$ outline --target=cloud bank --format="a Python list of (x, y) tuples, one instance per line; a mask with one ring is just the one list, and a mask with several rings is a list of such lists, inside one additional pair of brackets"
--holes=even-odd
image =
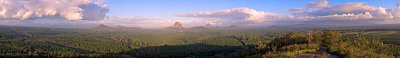
[[(355, 2), (351, 2), (347, 3), (338, 5), (331, 5), (333, 6), (328, 5), (327, 7), (320, 7), (316, 9), (304, 8), (300, 8), (306, 10), (297, 10), (296, 12), (292, 12), (295, 18), (292, 19), (301, 19), (310, 21), (319, 21), (334, 22), (338, 23), (343, 22), (348, 22), (348, 24), (364, 24), (362, 23), (369, 24), (383, 24), (381, 23), (390, 24), (399, 24), (390, 21), (395, 21), (399, 22), (400, 21), (399, 19), (400, 17), (397, 15), (395, 14), (400, 13), (397, 11), (400, 11), (399, 4), (397, 8), (393, 9), (389, 9), (381, 7), (378, 7), (367, 5), (367, 3)], [(309, 5), (312, 4), (311, 2)], [(294, 8), (297, 9), (299, 8)], [(325, 0), (321, 0), (323, 1)]]
[(215, 11), (211, 12), (199, 12), (182, 14), (176, 15), (181, 17), (202, 18), (210, 18), (219, 19), (225, 21), (232, 22), (230, 21), (237, 22), (252, 22), (249, 24), (254, 24), (267, 23), (275, 25), (284, 24), (300, 24), (304, 25), (306, 24), (317, 25), (321, 25), (344, 26), (362, 25), (379, 24), (399, 24), (400, 22), (400, 3), (395, 9), (391, 9), (380, 7), (378, 7), (367, 5), (367, 3), (357, 2), (351, 2), (343, 4), (335, 5), (329, 5), (329, 4), (328, 0), (319, 0), (321, 1), (307, 3), (309, 4), (305, 5), (309, 7), (305, 8), (295, 8), (287, 10), (293, 14), (285, 15), (262, 11), (258, 11), (254, 9), (248, 8), (236, 8), (224, 10)]
[(286, 15), (278, 14), (268, 12), (253, 10), (255, 9), (245, 8), (232, 8), (234, 9), (221, 10), (213, 12), (199, 12), (183, 14), (179, 14), (176, 16), (185, 17), (203, 18), (204, 18), (213, 20), (219, 22), (221, 22), (225, 24), (229, 23), (232, 24), (245, 24), (260, 23), (274, 20), (275, 19), (280, 19), (288, 17)]
[(0, 20), (17, 20), (36, 19), (57, 19), (76, 20), (102, 20), (105, 16), (108, 11), (107, 4), (104, 4), (105, 0), (0, 0)]

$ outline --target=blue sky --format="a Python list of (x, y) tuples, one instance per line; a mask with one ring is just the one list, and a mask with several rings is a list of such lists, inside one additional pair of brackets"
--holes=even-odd
[[(320, 0), (109, 0), (109, 4), (110, 12), (107, 14), (110, 16), (140, 16), (156, 18), (168, 18), (175, 17), (172, 15), (182, 13), (199, 12), (212, 11), (228, 9), (241, 7), (245, 7), (254, 9), (260, 11), (265, 11), (274, 13), (285, 14), (290, 14), (287, 9), (296, 8), (305, 8), (307, 3), (319, 1)], [(396, 7), (396, 4), (400, 2), (400, 0), (329, 0), (329, 5), (335, 5), (342, 4), (350, 2), (364, 2), (368, 4), (368, 5), (387, 8), (391, 8), (391, 9)]]

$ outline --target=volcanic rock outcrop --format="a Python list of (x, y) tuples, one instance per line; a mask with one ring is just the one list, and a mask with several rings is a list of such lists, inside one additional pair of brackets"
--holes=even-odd
[(174, 26), (172, 27), (175, 29), (184, 29), (183, 24), (179, 22), (175, 22)]

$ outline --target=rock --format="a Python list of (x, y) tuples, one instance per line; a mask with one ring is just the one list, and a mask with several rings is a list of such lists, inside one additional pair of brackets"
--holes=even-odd
[(175, 22), (174, 26), (172, 27), (175, 29), (184, 29), (183, 24), (179, 22)]
[(95, 27), (91, 28), (92, 29), (95, 31), (99, 31), (110, 30), (113, 28), (111, 27), (110, 27), (104, 24), (101, 24)]

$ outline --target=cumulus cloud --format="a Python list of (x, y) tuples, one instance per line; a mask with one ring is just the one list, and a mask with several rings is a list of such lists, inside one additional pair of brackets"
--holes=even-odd
[[(293, 13), (294, 17), (293, 19), (307, 20), (304, 22), (313, 23), (318, 23), (314, 21), (319, 21), (319, 22), (323, 21), (328, 22), (336, 22), (334, 23), (329, 23), (332, 24), (344, 22), (348, 22), (347, 23), (351, 22), (351, 24), (378, 24), (385, 23), (390, 21), (400, 21), (400, 20), (398, 20), (399, 16), (395, 16), (399, 13), (399, 4), (397, 8), (393, 9), (389, 9), (381, 7), (378, 7), (367, 5), (367, 3), (357, 2), (350, 2), (348, 3), (342, 4), (330, 6), (331, 5), (327, 5), (327, 7), (319, 7), (315, 9), (303, 8), (297, 8), (289, 9), (289, 11)], [(315, 4), (318, 2), (312, 2), (307, 5), (308, 6), (310, 6), (311, 4)], [(325, 1), (327, 0), (322, 0), (319, 2), (322, 3), (321, 1)]]
[(222, 19), (222, 21), (226, 21), (240, 23), (260, 23), (268, 21), (271, 19), (276, 19), (286, 17), (286, 15), (284, 15), (272, 13), (262, 11), (258, 11), (253, 9), (247, 8), (234, 8), (232, 9), (222, 10), (211, 12), (201, 12), (191, 13), (183, 14), (179, 14), (176, 16), (185, 17), (203, 18), (216, 19)]
[(252, 22), (248, 24), (265, 23), (270, 23), (275, 25), (280, 24), (303, 24), (326, 25), (332, 25), (349, 26), (358, 25), (381, 24), (398, 24), (400, 20), (400, 3), (397, 8), (393, 9), (389, 9), (381, 7), (371, 6), (366, 3), (358, 2), (351, 2), (342, 4), (334, 5), (330, 5), (328, 4), (328, 0), (321, 0), (317, 2), (311, 2), (307, 4), (308, 8), (297, 8), (289, 9), (289, 12), (293, 13), (290, 15), (285, 15), (273, 13), (262, 11), (258, 11), (253, 9), (247, 8), (236, 8), (224, 10), (215, 11), (211, 12), (196, 12), (194, 13), (180, 14), (176, 16), (185, 17), (189, 17), (205, 19), (209, 19), (213, 20), (217, 22), (221, 22), (224, 24), (230, 23), (231, 24), (236, 24), (246, 22)]
[(0, 19), (3, 20), (15, 19), (18, 20), (46, 18), (53, 18), (71, 20), (82, 20), (80, 19), (87, 20), (99, 20), (103, 19), (103, 18), (108, 11), (107, 4), (104, 4), (105, 0), (0, 0)]
[(354, 14), (358, 14), (366, 12), (370, 12), (375, 11), (379, 9), (380, 8), (376, 7), (370, 6), (365, 4), (367, 3), (359, 3), (355, 2), (353, 3), (348, 3), (341, 5), (332, 6), (332, 7), (323, 8), (309, 12), (304, 12), (303, 11), (304, 15), (315, 16), (324, 16), (338, 14), (350, 14), (348, 13)]

